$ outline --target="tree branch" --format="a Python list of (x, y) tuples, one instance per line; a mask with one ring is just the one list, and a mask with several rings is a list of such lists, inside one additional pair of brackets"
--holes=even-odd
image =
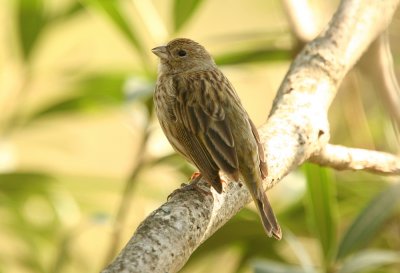
[[(292, 170), (313, 155), (322, 152), (329, 139), (329, 126), (327, 118), (327, 112), (338, 87), (344, 76), (370, 44), (388, 25), (398, 4), (399, 0), (378, 1), (374, 0), (348, 0), (342, 2), (325, 31), (317, 38), (307, 45), (295, 60), (279, 89), (267, 122), (259, 130), (266, 152), (269, 171), (269, 176), (264, 182), (267, 188), (272, 187)], [(142, 222), (131, 239), (112, 264), (110, 264), (102, 273), (117, 272), (177, 272), (186, 262), (195, 249), (250, 201), (248, 191), (238, 183), (228, 183), (224, 193), (218, 194), (212, 189), (210, 196), (185, 188), (176, 193), (164, 204)], [(209, 190), (205, 181), (200, 181), (199, 185)], [(223, 177), (224, 181), (229, 181), (228, 177)]]
[(400, 158), (387, 153), (362, 149), (343, 147), (343, 146), (327, 144), (320, 153), (311, 157), (309, 161), (320, 165), (327, 166), (340, 170), (364, 170), (376, 173), (392, 175), (400, 175)]
[(288, 18), (291, 29), (293, 33), (299, 40), (303, 44), (315, 38), (320, 30), (320, 24), (310, 4), (309, 0), (282, 0), (283, 6)]

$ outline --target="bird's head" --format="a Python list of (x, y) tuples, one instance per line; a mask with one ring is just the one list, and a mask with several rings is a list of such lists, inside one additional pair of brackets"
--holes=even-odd
[(160, 58), (160, 72), (167, 74), (173, 74), (191, 71), (196, 71), (207, 70), (212, 69), (216, 67), (215, 63), (211, 56), (206, 50), (203, 46), (192, 40), (184, 38), (179, 38), (171, 41), (166, 45), (153, 48), (152, 52)]

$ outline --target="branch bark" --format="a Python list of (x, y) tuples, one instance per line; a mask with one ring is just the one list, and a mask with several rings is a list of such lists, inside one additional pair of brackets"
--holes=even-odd
[[(336, 89), (345, 75), (371, 43), (389, 24), (399, 1), (395, 0), (378, 1), (374, 0), (348, 0), (341, 2), (340, 6), (323, 33), (305, 47), (292, 64), (276, 96), (268, 121), (258, 129), (266, 151), (269, 175), (264, 182), (267, 188), (271, 188), (293, 169), (314, 155), (322, 154), (329, 140), (329, 124), (327, 118), (327, 111), (336, 93)], [(250, 201), (250, 197), (246, 189), (239, 183), (228, 183), (224, 193), (218, 194), (212, 190), (210, 196), (185, 188), (179, 190), (164, 204), (145, 219), (137, 229), (133, 236), (115, 260), (105, 269), (102, 273), (119, 272), (177, 272), (186, 262), (194, 250)], [(209, 191), (205, 181), (200, 181), (198, 185)], [(226, 177), (222, 177), (225, 181), (232, 182)]]
[(309, 161), (320, 165), (327, 166), (340, 170), (364, 170), (376, 173), (390, 175), (400, 175), (400, 159), (393, 155), (387, 153), (362, 149), (343, 147), (343, 146), (328, 144), (324, 148), (319, 154), (311, 157)]

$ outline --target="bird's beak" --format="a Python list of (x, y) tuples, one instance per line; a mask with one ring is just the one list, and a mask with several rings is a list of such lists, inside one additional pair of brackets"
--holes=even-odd
[(166, 46), (159, 46), (154, 48), (153, 47), (152, 52), (156, 55), (161, 59), (167, 59), (168, 57), (168, 52)]

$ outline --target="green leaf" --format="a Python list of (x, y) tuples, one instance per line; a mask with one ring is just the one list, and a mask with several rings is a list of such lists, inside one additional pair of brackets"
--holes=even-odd
[(19, 0), (17, 6), (17, 11), (18, 33), (19, 38), (24, 59), (27, 61), (30, 57), (33, 50), (40, 34), (47, 22), (46, 17), (44, 13), (44, 5), (43, 0)]
[(47, 174), (32, 172), (14, 172), (10, 173), (0, 173), (0, 192), (8, 197), (12, 196), (14, 198), (18, 196), (24, 197), (33, 193), (45, 193), (48, 189), (49, 183), (53, 181), (53, 177)]
[(366, 250), (368, 251), (363, 251), (356, 254), (348, 258), (345, 262), (342, 267), (339, 271), (339, 273), (351, 273), (364, 272), (376, 269), (382, 266), (394, 264), (400, 264), (400, 252), (389, 251), (381, 250)]
[(307, 199), (307, 205), (306, 207), (308, 211), (307, 215), (312, 226), (312, 229), (316, 234), (321, 245), (325, 268), (328, 268), (335, 252), (336, 248), (335, 240), (337, 231), (337, 202), (335, 196), (335, 183), (329, 169), (320, 167), (312, 164), (305, 164), (304, 169), (306, 174), (308, 190)]
[(140, 54), (141, 57), (144, 52), (144, 48), (141, 42), (137, 36), (137, 32), (133, 29), (133, 25), (129, 23), (122, 11), (121, 7), (118, 0), (84, 0), (89, 4), (95, 6), (104, 12), (114, 24), (129, 41), (132, 45)]
[(84, 10), (84, 6), (79, 2), (73, 2), (67, 7), (63, 10), (57, 14), (51, 17), (49, 20), (53, 22), (56, 21), (65, 20), (70, 18), (82, 11)]
[(249, 49), (233, 52), (231, 52), (216, 56), (215, 60), (218, 65), (234, 65), (248, 63), (273, 62), (271, 61), (286, 61), (292, 59), (292, 54), (291, 50), (287, 49), (265, 48), (259, 49), (261, 48), (249, 48)]
[(76, 90), (70, 91), (71, 95), (65, 98), (44, 106), (36, 111), (32, 116), (29, 121), (32, 121), (36, 119), (51, 115), (77, 111), (91, 111), (101, 109), (101, 107), (112, 105), (121, 105), (125, 100), (124, 85), (128, 76), (122, 73), (121, 74), (109, 73), (99, 74), (87, 75), (76, 84)]
[(360, 213), (348, 229), (340, 243), (337, 255), (337, 259), (341, 259), (370, 242), (378, 230), (391, 215), (393, 213), (393, 209), (398, 205), (400, 193), (400, 183), (398, 183), (389, 187), (374, 198)]
[(201, 0), (175, 0), (173, 3), (173, 18), (174, 30), (175, 32), (179, 31), (192, 16), (198, 8), (203, 1)]
[[(153, 111), (153, 99), (154, 83), (137, 80), (134, 78), (127, 80), (129, 76), (123, 73), (101, 73), (84, 76), (69, 92), (67, 96), (43, 105), (23, 121), (22, 125), (27, 125), (41, 118), (44, 118), (59, 114), (75, 113), (82, 112), (93, 112), (101, 110), (105, 107), (116, 106), (121, 106), (125, 103), (137, 102), (143, 105), (143, 110), (147, 110), (149, 117)], [(141, 84), (131, 84), (132, 81), (139, 82)]]
[(256, 261), (252, 263), (252, 266), (254, 270), (254, 273), (304, 273), (308, 273), (308, 272), (301, 268), (297, 266), (293, 266), (286, 264), (277, 262), (270, 260), (263, 260), (261, 261)]

